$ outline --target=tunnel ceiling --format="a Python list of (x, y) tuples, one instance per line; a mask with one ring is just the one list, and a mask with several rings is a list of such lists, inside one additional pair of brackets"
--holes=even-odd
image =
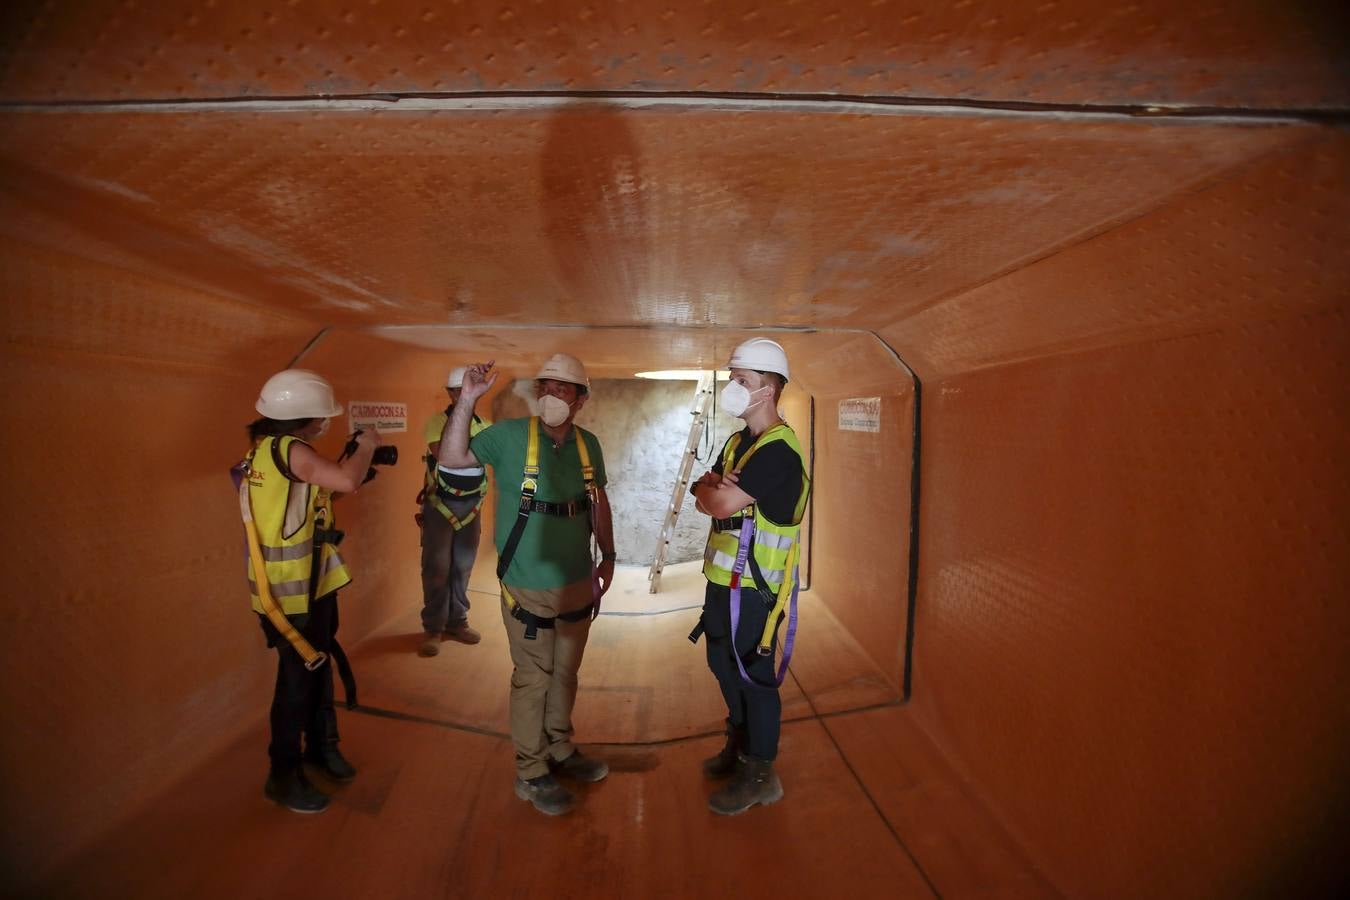
[[(1063, 107), (1067, 104), (1339, 110), (1349, 104), (1344, 34), (1317, 8), (1252, 2), (1181, 9), (1153, 1), (1107, 10), (1092, 4), (867, 3), (845, 11), (827, 3), (579, 4), (297, 2), (269, 4), (48, 3), (7, 5), (0, 64), (0, 193), (7, 243), (64, 252), (324, 324), (381, 331), (414, 344), (455, 348), (474, 326), (508, 325), (495, 338), (506, 354), (534, 345), (531, 327), (574, 324), (692, 329), (680, 339), (625, 339), (617, 356), (644, 346), (661, 366), (687, 362), (697, 329), (769, 326), (826, 330), (875, 329), (904, 320), (1215, 184), (1306, 138), (1307, 125), (1273, 120), (1143, 118)], [(947, 102), (1060, 104), (1057, 109), (966, 109)]]
[(21, 2), (6, 3), (0, 58), (4, 99), (29, 101), (260, 97), (422, 92), (539, 91), (673, 91), (810, 93), (1051, 103), (1132, 104), (1284, 108), (1345, 108), (1350, 97), (1344, 3), (1255, 0), (1185, 4), (1154, 0), (1109, 5), (1089, 0), (1002, 2), (888, 0), (836, 3), (817, 0), (704, 0), (700, 2), (602, 2), (369, 0), (157, 3), (134, 0)]

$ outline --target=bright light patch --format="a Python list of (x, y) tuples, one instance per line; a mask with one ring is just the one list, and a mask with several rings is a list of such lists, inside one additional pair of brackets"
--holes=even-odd
[[(660, 370), (635, 373), (636, 377), (657, 380), (697, 380), (705, 374), (707, 370), (691, 369), (681, 369), (679, 370)], [(722, 381), (730, 380), (730, 373), (726, 370), (717, 370), (716, 379)]]

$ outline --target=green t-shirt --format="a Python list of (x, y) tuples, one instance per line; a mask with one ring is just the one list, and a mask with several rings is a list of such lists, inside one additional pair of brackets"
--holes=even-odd
[[(590, 522), (587, 513), (567, 518), (532, 512), (503, 581), (510, 585), (539, 589), (558, 588), (591, 577)], [(481, 463), (492, 466), (497, 487), (495, 542), (500, 555), (517, 518), (530, 422), (529, 417), (500, 421), (471, 438), (470, 450)], [(539, 485), (534, 499), (552, 502), (567, 502), (585, 497), (585, 489), (576, 442), (578, 433), (584, 435), (597, 486), (604, 487), (607, 481), (600, 444), (594, 435), (574, 426), (558, 450), (540, 425)]]

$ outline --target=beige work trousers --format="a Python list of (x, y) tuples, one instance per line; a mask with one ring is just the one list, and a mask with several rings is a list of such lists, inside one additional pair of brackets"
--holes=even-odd
[[(550, 760), (561, 761), (574, 753), (572, 716), (578, 685), (578, 672), (588, 638), (591, 622), (589, 616), (573, 623), (556, 618), (553, 629), (539, 628), (533, 641), (525, 638), (526, 625), (512, 616), (503, 595), (501, 606), (513, 664), (510, 697), (510, 721), (518, 778), (527, 779), (547, 774)], [(587, 580), (555, 589), (530, 589), (506, 586), (520, 606), (537, 615), (550, 617), (580, 609), (591, 603), (591, 582)]]

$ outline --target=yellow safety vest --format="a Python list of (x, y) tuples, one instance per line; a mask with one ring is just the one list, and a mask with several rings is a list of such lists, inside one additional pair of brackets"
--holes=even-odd
[[(313, 485), (289, 480), (277, 467), (273, 457), (274, 442), (282, 460), (288, 463), (290, 446), (299, 439), (291, 436), (262, 438), (246, 458), (248, 498), (272, 599), (285, 615), (306, 614), (311, 601), (310, 584), (314, 562), (314, 537), (316, 529), (330, 530), (334, 528), (331, 492)], [(352, 579), (335, 544), (324, 542), (320, 552), (320, 571), (314, 597), (322, 597), (348, 584)], [(268, 613), (260, 599), (250, 561), (248, 576), (254, 612)]]
[[(452, 524), (453, 530), (458, 531), (472, 522), (479, 514), (487, 494), (488, 482), (486, 470), (479, 485), (472, 489), (461, 489), (452, 487), (445, 482), (443, 475), (439, 470), (436, 457), (429, 453), (424, 456), (426, 467), (422, 496)], [(474, 507), (461, 519), (454, 514), (442, 499), (446, 496), (460, 497), (477, 496), (478, 500)], [(475, 414), (471, 420), (469, 431), (470, 439), (493, 424), (490, 420), (482, 419)], [(442, 419), (441, 425), (442, 429), (448, 414), (440, 412), (436, 418)], [(430, 431), (430, 421), (426, 430)]]
[[(778, 524), (765, 517), (755, 503), (748, 506), (737, 516), (752, 516), (754, 521), (753, 556), (768, 585), (757, 585), (749, 565), (741, 575), (741, 586), (758, 587), (778, 595), (787, 583), (789, 562), (795, 562), (795, 549), (799, 541), (801, 525), (811, 487), (804, 463), (804, 455), (793, 430), (783, 422), (763, 432), (740, 459), (735, 459), (742, 433), (733, 434), (722, 454), (722, 469), (723, 473), (741, 470), (760, 448), (774, 441), (783, 441), (795, 452), (802, 470), (802, 489), (790, 523)], [(740, 529), (718, 530), (715, 523), (710, 531), (705, 551), (704, 575), (710, 582), (730, 587), (740, 538)]]

